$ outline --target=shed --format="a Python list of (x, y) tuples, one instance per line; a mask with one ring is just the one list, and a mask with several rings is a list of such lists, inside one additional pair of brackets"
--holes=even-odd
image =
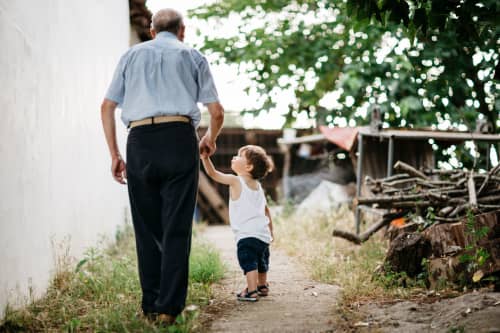
[[(488, 134), (468, 132), (430, 130), (426, 129), (388, 129), (374, 130), (373, 127), (361, 127), (357, 129), (357, 154), (351, 153), (356, 165), (357, 185), (356, 194), (357, 196), (369, 194), (363, 186), (363, 182), (364, 176), (370, 176), (376, 178), (391, 176), (393, 172), (394, 161), (400, 160), (417, 168), (433, 168), (435, 165), (435, 160), (434, 151), (429, 143), (429, 139), (433, 139), (437, 144), (458, 144), (465, 141), (486, 142), (491, 144), (500, 142), (500, 135), (496, 134)], [(359, 234), (360, 224), (360, 213), (364, 206), (358, 206), (356, 210), (356, 230)]]
[[(439, 144), (458, 144), (465, 141), (486, 142), (491, 145), (500, 142), (500, 135), (469, 132), (443, 131), (424, 129), (379, 129), (374, 126), (344, 128), (320, 126), (321, 133), (287, 140), (283, 138), (278, 139), (279, 144), (286, 146), (299, 143), (323, 141), (327, 140), (348, 151), (356, 171), (356, 196), (363, 196), (370, 195), (369, 191), (363, 186), (363, 180), (366, 175), (375, 178), (380, 178), (392, 175), (394, 162), (400, 160), (417, 168), (433, 168), (435, 164), (435, 154), (428, 139), (432, 139)], [(366, 208), (359, 205), (356, 209), (356, 230), (359, 234), (361, 216), (361, 210)], [(288, 176), (287, 169), (289, 165), (287, 153), (285, 151), (284, 186), (284, 192), (287, 192), (285, 180)]]

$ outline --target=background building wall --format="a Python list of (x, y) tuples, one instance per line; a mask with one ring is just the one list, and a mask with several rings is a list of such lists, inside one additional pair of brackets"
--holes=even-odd
[[(7, 302), (19, 305), (31, 287), (37, 297), (44, 292), (54, 271), (55, 257), (63, 255), (58, 247), (69, 238), (70, 256), (81, 257), (83, 249), (96, 245), (101, 234), (112, 238), (118, 226), (124, 223), (127, 204), (126, 188), (113, 181), (110, 174), (110, 161), (100, 121), (100, 104), (119, 57), (129, 46), (129, 13), (128, 2), (124, 0), (91, 1), (39, 0), (0, 0), (0, 159), (0, 319)], [(120, 145), (124, 145), (126, 132), (120, 122), (118, 126)]]

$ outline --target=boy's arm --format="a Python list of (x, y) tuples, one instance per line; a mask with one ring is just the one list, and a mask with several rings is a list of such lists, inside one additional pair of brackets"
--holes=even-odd
[(201, 159), (206, 172), (208, 176), (217, 182), (223, 184), (233, 186), (239, 182), (238, 178), (236, 176), (229, 174), (225, 174), (221, 172), (216, 170), (212, 162), (209, 157), (204, 157), (203, 154)]
[(270, 211), (267, 205), (265, 207), (265, 215), (268, 217), (269, 221), (269, 227), (272, 239), (274, 240), (273, 227), (272, 220), (271, 216)]

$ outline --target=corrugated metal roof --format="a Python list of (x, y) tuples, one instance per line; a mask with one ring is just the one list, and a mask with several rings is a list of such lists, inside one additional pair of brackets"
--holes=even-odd
[(403, 139), (421, 139), (423, 140), (432, 138), (437, 140), (446, 141), (457, 141), (470, 140), (487, 141), (500, 142), (500, 134), (489, 134), (466, 132), (439, 131), (435, 130), (411, 130), (383, 129), (378, 132), (371, 131), (369, 127), (358, 127), (359, 131), (362, 135), (385, 138), (389, 138), (391, 137)]
[(314, 135), (309, 135), (293, 138), (286, 138), (288, 139), (282, 138), (278, 138), (277, 140), (278, 144), (290, 145), (304, 143), (315, 142), (319, 141), (326, 140), (326, 139), (325, 135), (321, 134), (312, 134)]
[[(383, 129), (375, 133), (369, 126), (366, 127), (326, 128), (326, 131), (321, 131), (324, 133), (310, 135), (287, 139), (283, 138), (278, 138), (278, 144), (290, 145), (328, 140), (336, 144), (341, 147), (346, 146), (351, 147), (355, 140), (352, 141), (346, 137), (346, 129), (350, 129), (349, 133), (359, 133), (365, 136), (385, 138), (414, 139), (418, 140), (435, 139), (441, 141), (455, 141), (474, 140), (481, 141), (500, 142), (500, 134), (489, 134), (466, 132), (460, 132), (429, 130), (395, 129)], [(334, 129), (338, 129), (336, 132)]]

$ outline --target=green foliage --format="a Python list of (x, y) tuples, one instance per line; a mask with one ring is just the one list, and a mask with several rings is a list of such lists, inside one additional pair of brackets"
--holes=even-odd
[(447, 332), (450, 333), (465, 333), (466, 331), (464, 326), (460, 326), (456, 327), (453, 327), (449, 328)]
[(426, 288), (427, 284), (427, 277), (426, 273), (423, 273), (414, 278), (408, 276), (406, 272), (394, 272), (389, 265), (386, 264), (382, 272), (374, 275), (374, 279), (383, 285), (387, 289), (392, 289), (400, 287), (407, 288)]
[[(24, 309), (16, 310), (7, 305), (5, 320), (0, 325), (0, 332), (53, 332), (57, 331), (80, 332), (191, 332), (199, 311), (186, 311), (176, 319), (176, 325), (166, 328), (160, 327), (140, 316), (141, 291), (138, 279), (134, 237), (130, 225), (126, 228), (119, 230), (116, 243), (108, 249), (89, 248), (78, 263), (59, 268), (43, 298), (36, 301), (32, 300)], [(218, 254), (213, 248), (194, 237), (190, 264), (191, 268), (187, 304), (206, 305), (212, 296), (211, 285), (222, 277), (223, 267)], [(58, 261), (69, 263), (68, 258), (63, 258)]]
[(483, 267), (486, 262), (490, 257), (490, 255), (487, 250), (479, 246), (478, 243), (481, 239), (485, 238), (489, 232), (489, 228), (484, 226), (479, 228), (475, 227), (475, 219), (473, 214), (470, 210), (467, 212), (466, 233), (471, 236), (471, 242), (465, 248), (465, 253), (459, 257), (460, 262), (466, 265), (466, 269), (469, 274), (473, 274), (475, 272), (479, 269)]
[(190, 265), (189, 272), (191, 281), (204, 284), (207, 284), (215, 282), (221, 279), (224, 273), (224, 267), (219, 254), (211, 245), (204, 243), (197, 243), (193, 245), (193, 250), (190, 259)]
[(426, 218), (425, 224), (424, 227), (425, 228), (433, 224), (435, 221), (436, 213), (435, 215), (434, 207), (430, 206), (431, 207), (427, 207)]
[[(494, 70), (499, 62), (499, 28), (495, 21), (498, 16), (496, 1), (454, 1), (356, 0), (352, 1), (306, 0), (284, 1), (221, 0), (191, 11), (191, 15), (206, 20), (209, 27), (219, 27), (239, 19), (238, 26), (230, 36), (213, 36), (213, 29), (205, 29), (204, 50), (220, 55), (220, 61), (239, 65), (240, 72), (248, 74), (254, 83), (247, 89), (261, 96), (261, 106), (248, 112), (272, 111), (281, 92), (292, 91), (295, 98), (290, 100), (286, 125), (290, 125), (299, 114), (304, 112), (320, 124), (367, 124), (367, 113), (376, 105), (385, 115), (386, 125), (418, 127), (446, 123), (449, 128), (463, 125), (472, 130), (479, 113), (496, 127), (500, 109), (498, 104), (499, 71)], [(336, 103), (331, 105), (319, 101), (335, 92), (338, 96)]]

